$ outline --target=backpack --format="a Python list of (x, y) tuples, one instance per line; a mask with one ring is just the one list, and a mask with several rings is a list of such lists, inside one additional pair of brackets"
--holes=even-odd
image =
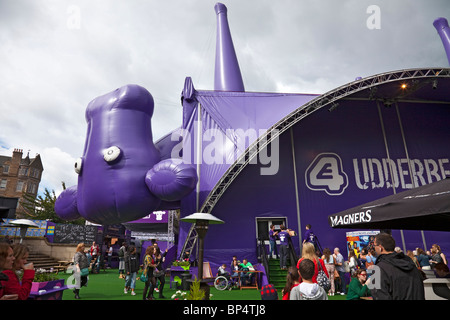
[(119, 250), (118, 255), (120, 257), (124, 257), (124, 251), (122, 246)]

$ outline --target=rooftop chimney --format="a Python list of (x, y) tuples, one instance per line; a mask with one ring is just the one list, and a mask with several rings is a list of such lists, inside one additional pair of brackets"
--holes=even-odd
[(450, 65), (450, 30), (449, 25), (447, 19), (441, 17), (436, 19), (433, 23), (433, 24), (442, 40), (447, 56)]
[(217, 25), (216, 48), (215, 75), (214, 89), (220, 91), (234, 91), (243, 92), (245, 91), (243, 82), (237, 58), (232, 40), (227, 18), (227, 9), (225, 5), (221, 3), (217, 3), (215, 6), (215, 10), (217, 15)]

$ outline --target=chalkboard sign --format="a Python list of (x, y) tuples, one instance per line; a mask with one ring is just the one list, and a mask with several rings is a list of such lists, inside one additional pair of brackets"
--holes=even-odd
[(55, 228), (54, 241), (56, 243), (76, 243), (76, 244), (84, 242), (86, 245), (90, 244), (94, 241), (96, 241), (97, 231), (97, 227), (95, 226), (78, 225), (70, 224), (56, 224)]

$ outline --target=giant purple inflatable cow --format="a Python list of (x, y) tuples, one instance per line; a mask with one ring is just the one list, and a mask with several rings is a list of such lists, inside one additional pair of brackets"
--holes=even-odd
[(98, 97), (89, 103), (86, 111), (87, 133), (83, 155), (75, 164), (75, 170), (78, 175), (78, 184), (63, 191), (55, 202), (55, 211), (62, 219), (73, 220), (82, 217), (97, 224), (115, 224), (135, 220), (161, 208), (162, 204), (180, 200), (194, 189), (197, 182), (196, 170), (191, 166), (183, 163), (178, 159), (169, 159), (161, 161), (159, 152), (153, 143), (151, 125), (154, 104), (152, 96), (146, 89), (136, 85), (127, 85), (105, 95)]

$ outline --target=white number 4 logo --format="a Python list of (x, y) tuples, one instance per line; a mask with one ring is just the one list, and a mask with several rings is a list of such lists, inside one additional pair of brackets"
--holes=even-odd
[(343, 170), (342, 161), (338, 155), (334, 153), (320, 153), (314, 160), (307, 169), (305, 173), (306, 183), (308, 188), (315, 191), (324, 191), (330, 195), (341, 195), (348, 186), (348, 179), (346, 174)]

